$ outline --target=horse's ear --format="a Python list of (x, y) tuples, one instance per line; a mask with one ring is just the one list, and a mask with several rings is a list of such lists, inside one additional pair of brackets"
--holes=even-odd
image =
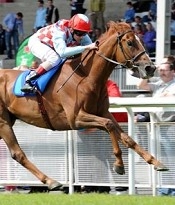
[(105, 28), (106, 26), (106, 31), (108, 31), (110, 27), (110, 22), (106, 23), (106, 24)]

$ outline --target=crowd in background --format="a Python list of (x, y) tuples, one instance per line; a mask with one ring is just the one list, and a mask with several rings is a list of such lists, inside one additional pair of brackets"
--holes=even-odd
[(126, 3), (127, 8), (126, 9), (123, 17), (124, 19), (123, 20), (131, 25), (132, 28), (143, 43), (145, 47), (150, 56), (155, 54), (156, 44), (156, 27), (157, 7), (157, 0), (155, 0), (153, 1), (147, 2), (147, 10), (142, 13), (143, 15), (144, 16), (139, 15), (138, 11), (143, 10), (139, 7), (142, 6), (137, 3), (134, 4), (130, 1)]
[[(131, 25), (132, 28), (141, 40), (149, 54), (154, 56), (156, 47), (156, 28), (157, 6), (157, 0), (152, 0), (148, 1), (127, 1), (126, 6), (123, 16), (119, 21), (124, 21)], [(19, 46), (19, 42), (23, 40), (24, 36), (23, 21), (23, 14), (21, 11), (16, 14), (8, 13), (7, 14), (2, 21), (2, 24), (0, 24), (0, 46), (1, 44), (0, 54), (7, 54), (7, 59), (13, 59)], [(94, 42), (106, 29), (104, 14), (106, 8), (106, 4), (105, 0), (89, 0), (89, 13), (87, 13), (87, 8), (84, 8), (84, 0), (69, 0), (70, 10), (70, 17), (78, 13), (80, 13), (88, 15), (91, 21), (92, 25), (92, 33), (89, 34)], [(39, 29), (45, 26), (56, 22), (60, 19), (59, 10), (54, 4), (53, 0), (48, 0), (45, 2), (42, 0), (38, 0), (38, 7), (36, 10), (34, 20), (34, 24), (32, 32), (35, 32)], [(173, 1), (172, 5), (171, 18), (171, 49), (174, 49), (175, 33), (175, 4)], [(13, 55), (10, 51), (12, 47), (13, 46), (14, 51)], [(20, 19), (17, 17), (20, 12), (22, 15)], [(15, 24), (13, 28), (10, 27)], [(10, 42), (13, 40), (13, 43)], [(16, 21), (16, 17), (18, 20)]]
[[(135, 0), (133, 4), (131, 0), (126, 3), (126, 8), (120, 21), (124, 21), (131, 25), (132, 28), (144, 44), (147, 51), (151, 56), (155, 56), (156, 42), (156, 28), (157, 6), (157, 0), (153, 0), (151, 1), (136, 1)], [(19, 46), (19, 42), (23, 40), (24, 36), (23, 21), (23, 14), (21, 11), (16, 14), (8, 13), (7, 14), (2, 21), (2, 24), (0, 24), (0, 54), (7, 54), (7, 59), (13, 59)], [(106, 7), (106, 0), (89, 0), (89, 13), (87, 13), (87, 8), (84, 8), (84, 0), (70, 0), (70, 17), (78, 13), (86, 14), (90, 17), (92, 25), (92, 30), (93, 32), (89, 34), (94, 42), (106, 29), (104, 14)], [(56, 22), (60, 19), (59, 10), (54, 4), (53, 0), (48, 0), (46, 3), (42, 0), (38, 0), (38, 7), (36, 10), (34, 22), (33, 31), (31, 32), (35, 32), (39, 29), (45, 26)], [(173, 1), (172, 5), (171, 18), (171, 49), (174, 49), (175, 33), (175, 4)], [(12, 50), (11, 48), (15, 49), (13, 55), (10, 50)], [(17, 17), (19, 13), (22, 14), (21, 18)], [(15, 24), (13, 28), (10, 27)], [(115, 21), (117, 19), (111, 19)], [(17, 22), (15, 19), (18, 18)]]

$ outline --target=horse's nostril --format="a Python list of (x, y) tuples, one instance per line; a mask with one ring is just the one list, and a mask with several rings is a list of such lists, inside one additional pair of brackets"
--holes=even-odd
[(145, 69), (146, 72), (149, 73), (151, 68), (151, 66), (146, 66)]
[(154, 76), (154, 71), (155, 73), (156, 67), (154, 66), (146, 66), (145, 69), (147, 76), (151, 76), (149, 77)]

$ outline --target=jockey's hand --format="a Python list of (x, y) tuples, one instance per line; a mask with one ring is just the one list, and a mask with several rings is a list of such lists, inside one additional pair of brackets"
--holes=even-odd
[(86, 46), (86, 50), (98, 50), (98, 47), (96, 43), (91, 43), (93, 44), (90, 44)]

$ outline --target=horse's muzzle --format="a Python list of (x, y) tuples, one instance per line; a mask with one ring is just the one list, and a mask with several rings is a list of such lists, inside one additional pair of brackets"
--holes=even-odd
[(133, 66), (131, 70), (131, 74), (133, 77), (146, 79), (147, 77), (147, 79), (154, 76), (154, 73), (156, 69), (156, 66), (152, 65), (148, 65), (142, 66), (144, 65), (140, 66), (139, 65), (137, 66)]
[(145, 69), (147, 78), (153, 77), (154, 75), (155, 69), (156, 71), (156, 66), (154, 65), (148, 65), (150, 66), (145, 66)]

